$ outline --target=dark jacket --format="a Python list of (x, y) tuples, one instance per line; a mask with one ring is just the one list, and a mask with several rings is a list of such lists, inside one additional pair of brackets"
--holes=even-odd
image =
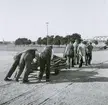
[(92, 45), (88, 45), (87, 48), (87, 53), (92, 53), (93, 47)]
[(27, 50), (26, 53), (30, 53), (34, 59), (35, 57), (35, 51), (37, 50), (31, 49), (29, 50)]
[(19, 53), (14, 56), (14, 60), (20, 60), (22, 53)]
[(46, 58), (51, 58), (52, 50), (53, 49), (49, 46), (48, 46), (40, 53), (40, 57), (43, 58), (48, 59)]
[(71, 44), (68, 44), (66, 48), (65, 53), (67, 56), (74, 56), (74, 48), (73, 44), (69, 43)]

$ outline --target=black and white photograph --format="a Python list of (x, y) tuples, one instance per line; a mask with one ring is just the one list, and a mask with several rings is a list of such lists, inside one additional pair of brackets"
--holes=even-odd
[(0, 105), (108, 105), (108, 0), (0, 0)]

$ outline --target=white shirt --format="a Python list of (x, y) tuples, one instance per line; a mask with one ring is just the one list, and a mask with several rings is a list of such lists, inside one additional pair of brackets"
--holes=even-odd
[(86, 52), (86, 44), (85, 46), (82, 42), (81, 44), (79, 44), (78, 48), (78, 52), (81, 56), (85, 56)]

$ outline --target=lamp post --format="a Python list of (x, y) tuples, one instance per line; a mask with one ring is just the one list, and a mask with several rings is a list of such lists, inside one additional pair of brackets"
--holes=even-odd
[(48, 44), (48, 26), (49, 22), (46, 22), (47, 30), (47, 46)]

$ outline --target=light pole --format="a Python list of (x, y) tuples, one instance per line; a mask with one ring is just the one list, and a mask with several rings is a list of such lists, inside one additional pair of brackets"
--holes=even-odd
[(47, 30), (47, 46), (48, 44), (48, 26), (49, 22), (46, 22)]

